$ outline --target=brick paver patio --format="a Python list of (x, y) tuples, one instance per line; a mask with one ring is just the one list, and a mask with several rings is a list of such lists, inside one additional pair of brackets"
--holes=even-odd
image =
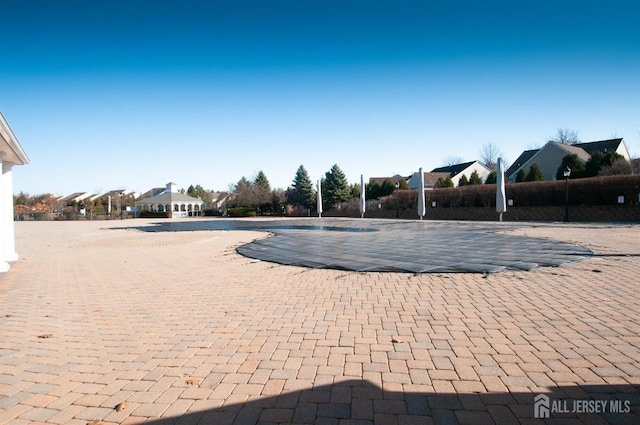
[[(488, 274), (455, 274), (365, 273), (284, 266), (246, 258), (235, 252), (236, 246), (267, 235), (249, 231), (141, 232), (120, 227), (153, 223), (139, 220), (128, 222), (16, 222), (17, 249), (22, 258), (0, 280), (0, 424), (250, 424), (383, 425), (387, 424), (578, 423), (640, 423), (640, 226), (528, 225), (510, 233), (578, 243), (594, 251), (594, 257), (562, 267)], [(534, 397), (542, 392), (550, 398), (548, 419), (534, 419)], [(481, 242), (457, 248), (475, 253), (482, 250)], [(606, 413), (592, 413), (605, 405)], [(579, 411), (563, 413), (558, 408)]]

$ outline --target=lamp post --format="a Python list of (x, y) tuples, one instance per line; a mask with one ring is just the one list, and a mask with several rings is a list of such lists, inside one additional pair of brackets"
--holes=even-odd
[(571, 173), (571, 169), (567, 166), (566, 170), (564, 170), (563, 174), (565, 178), (566, 183), (565, 186), (565, 211), (564, 222), (569, 222), (569, 188), (568, 181)]
[(396, 194), (396, 218), (399, 218), (399, 195), (398, 191), (400, 187), (400, 184), (398, 180), (395, 184)]

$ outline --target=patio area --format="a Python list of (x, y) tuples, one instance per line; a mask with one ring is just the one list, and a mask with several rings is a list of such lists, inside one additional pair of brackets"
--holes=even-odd
[[(0, 422), (4, 425), (45, 424), (253, 424), (376, 425), (520, 423), (633, 424), (640, 422), (640, 294), (637, 277), (640, 273), (640, 227), (627, 225), (531, 224), (497, 227), (497, 223), (479, 224), (451, 223), (464, 241), (506, 235), (520, 242), (529, 240), (578, 249), (582, 260), (528, 270), (504, 268), (498, 273), (441, 273), (371, 272), (292, 266), (240, 256), (237, 250), (260, 242), (326, 235), (337, 244), (350, 237), (381, 236), (395, 232), (418, 233), (412, 222), (390, 222), (373, 230), (364, 224), (330, 220), (321, 224), (333, 230), (320, 232), (317, 221), (203, 220), (159, 221), (142, 221), (16, 222), (16, 247), (21, 256), (8, 273), (0, 275)], [(425, 235), (441, 234), (435, 246), (449, 247), (455, 229), (424, 221)], [(557, 406), (587, 406), (589, 399), (608, 409), (558, 411)], [(535, 404), (541, 394), (548, 400), (549, 418), (543, 418), (545, 404)], [(482, 247), (460, 249), (476, 259)]]

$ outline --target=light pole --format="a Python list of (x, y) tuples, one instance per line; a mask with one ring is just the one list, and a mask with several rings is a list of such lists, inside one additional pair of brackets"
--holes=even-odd
[(399, 192), (400, 184), (398, 180), (395, 184), (396, 194), (396, 218), (399, 218), (399, 195), (398, 190)]
[(565, 178), (566, 183), (565, 186), (565, 213), (564, 222), (569, 222), (569, 188), (568, 181), (571, 173), (571, 169), (567, 166), (566, 170), (564, 170), (563, 174)]

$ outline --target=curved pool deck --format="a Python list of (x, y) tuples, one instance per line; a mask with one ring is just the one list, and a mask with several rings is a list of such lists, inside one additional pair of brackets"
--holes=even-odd
[(137, 228), (146, 231), (249, 230), (270, 232), (273, 236), (243, 245), (237, 248), (238, 253), (251, 258), (280, 264), (316, 268), (323, 268), (362, 272), (371, 271), (389, 271), (417, 273), (463, 272), (472, 273), (492, 273), (507, 270), (530, 270), (540, 267), (558, 266), (582, 260), (593, 254), (590, 250), (580, 245), (544, 239), (506, 234), (506, 230), (527, 227), (521, 224), (477, 222), (444, 222), (364, 219), (305, 218), (301, 219), (274, 219), (236, 220), (232, 219), (192, 220), (185, 221), (173, 220)]

